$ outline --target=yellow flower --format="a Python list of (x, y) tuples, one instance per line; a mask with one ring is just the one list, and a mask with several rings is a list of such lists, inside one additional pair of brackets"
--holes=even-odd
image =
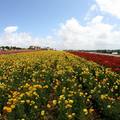
[(88, 114), (88, 110), (85, 108), (84, 107), (83, 111), (85, 114), (86, 116)]
[(11, 108), (14, 109), (15, 107), (15, 105), (11, 105)]
[(83, 92), (80, 92), (80, 96), (83, 96)]
[(107, 108), (111, 108), (111, 105), (107, 105)]
[(35, 104), (35, 103), (32, 99), (31, 104)]
[(21, 120), (25, 120), (23, 117)]
[(95, 109), (91, 108), (89, 109), (89, 113), (91, 113), (95, 111), (93, 110)]
[(49, 104), (47, 104), (47, 108), (51, 108), (51, 105)]
[(72, 105), (70, 104), (68, 104), (64, 107), (67, 108), (72, 108)]
[(108, 95), (106, 94), (101, 95), (100, 97), (102, 100), (107, 98)]
[(23, 92), (21, 95), (20, 93), (20, 97), (23, 97), (24, 96)]
[(59, 99), (62, 100), (64, 100), (65, 99), (64, 95), (60, 95)]
[(10, 112), (12, 112), (12, 108), (10, 107), (5, 106), (3, 109), (5, 111), (9, 113)]
[(31, 96), (31, 93), (30, 92), (26, 92), (27, 96)]
[(115, 89), (119, 89), (118, 88), (117, 84), (116, 86), (114, 86)]
[(38, 107), (39, 106), (35, 105), (34, 108), (37, 109)]
[(44, 116), (45, 115), (45, 111), (43, 109), (41, 112), (41, 116)]
[(69, 103), (72, 104), (73, 104), (74, 101), (73, 100), (69, 100)]
[(65, 104), (68, 104), (68, 100), (65, 100)]
[(68, 117), (70, 119), (72, 119), (72, 115), (69, 114)]
[(48, 88), (48, 85), (44, 85), (46, 86), (43, 86), (43, 88)]
[(65, 86), (62, 90), (62, 93), (65, 93), (66, 89)]
[(21, 100), (21, 103), (25, 103), (25, 101), (23, 100)]
[(62, 103), (60, 102), (62, 101), (58, 101), (58, 104)]
[(35, 82), (35, 79), (33, 79), (32, 82)]
[(57, 100), (53, 100), (53, 105), (56, 105), (57, 104)]
[(31, 100), (26, 100), (26, 104), (27, 102), (29, 105), (30, 101)]
[(37, 93), (35, 92), (33, 92), (33, 95), (37, 96)]
[(40, 85), (34, 85), (33, 87), (40, 89), (43, 87)]
[(87, 102), (91, 101), (89, 100), (91, 99), (87, 98)]
[(72, 116), (75, 116), (75, 113), (72, 113)]
[(14, 103), (18, 101), (17, 100), (15, 97), (13, 100)]
[(25, 85), (25, 87), (29, 87), (30, 86), (27, 82)]

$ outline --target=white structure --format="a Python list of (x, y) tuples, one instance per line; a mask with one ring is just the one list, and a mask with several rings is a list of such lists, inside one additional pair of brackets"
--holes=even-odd
[(117, 52), (112, 52), (113, 55), (117, 55), (119, 53)]

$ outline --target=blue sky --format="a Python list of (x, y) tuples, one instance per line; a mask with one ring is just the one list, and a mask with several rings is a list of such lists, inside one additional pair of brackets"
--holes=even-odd
[(116, 49), (120, 48), (120, 9), (119, 4), (120, 6), (120, 0), (0, 0), (0, 45), (9, 45), (14, 46), (27, 47), (30, 45), (48, 46), (60, 49)]
[(19, 26), (19, 30), (22, 31), (30, 32), (31, 34), (39, 36), (47, 36), (45, 35), (50, 34), (54, 31), (52, 30), (55, 29), (60, 26), (59, 25), (59, 24), (70, 18), (74, 16), (76, 18), (82, 22), (80, 23), (84, 22), (83, 19), (85, 16), (85, 12), (86, 14), (92, 2), (89, 1), (91, 0), (1, 0), (0, 7), (0, 25), (1, 27), (0, 31), (5, 28), (4, 27), (11, 25), (15, 25)]

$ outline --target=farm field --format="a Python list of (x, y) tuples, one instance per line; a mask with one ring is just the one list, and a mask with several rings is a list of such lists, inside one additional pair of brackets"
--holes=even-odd
[(61, 51), (38, 51), (34, 52), (24, 52), (16, 54), (4, 54), (0, 55), (0, 116), (0, 120), (119, 120), (120, 118), (120, 74), (113, 72), (108, 68), (101, 66), (94, 62), (85, 60), (85, 59), (69, 53)]
[(25, 52), (32, 52), (32, 50), (5, 50), (7, 51), (3, 50), (0, 50), (0, 55), (5, 54), (13, 54)]
[(94, 53), (82, 52), (70, 52), (76, 55), (84, 58), (88, 60), (93, 61), (97, 63), (106, 67), (108, 67), (112, 69), (114, 71), (119, 73), (120, 71), (120, 56), (110, 55), (98, 54)]

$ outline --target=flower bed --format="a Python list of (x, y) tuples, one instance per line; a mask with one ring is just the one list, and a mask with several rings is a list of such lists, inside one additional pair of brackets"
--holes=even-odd
[(119, 120), (120, 118), (120, 75), (113, 72), (109, 69), (101, 66), (93, 62), (90, 62), (84, 59), (69, 53), (58, 51), (38, 51), (36, 52), (32, 52), (15, 54), (5, 55), (0, 55), (0, 119), (3, 120), (64, 120)]
[(34, 50), (0, 50), (0, 55), (5, 54), (13, 54), (25, 52), (32, 52)]
[(120, 72), (120, 57), (117, 57), (108, 55), (104, 55), (92, 53), (82, 52), (70, 52), (78, 56), (85, 58), (85, 59), (93, 61), (101, 65), (112, 68), (113, 71)]

